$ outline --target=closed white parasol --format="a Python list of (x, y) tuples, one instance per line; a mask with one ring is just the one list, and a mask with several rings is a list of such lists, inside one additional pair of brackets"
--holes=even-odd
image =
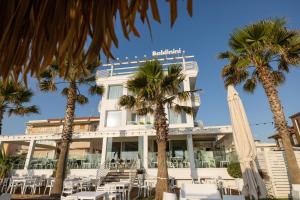
[(249, 196), (255, 199), (261, 198), (265, 198), (267, 194), (266, 188), (264, 183), (258, 172), (257, 167), (255, 161), (257, 153), (256, 152), (256, 148), (252, 134), (246, 114), (241, 100), (237, 92), (231, 84), (228, 88), (228, 95), (227, 99), (231, 118), (233, 133), (234, 140), (236, 149), (239, 159), (243, 177), (244, 183), (243, 193), (245, 196)]

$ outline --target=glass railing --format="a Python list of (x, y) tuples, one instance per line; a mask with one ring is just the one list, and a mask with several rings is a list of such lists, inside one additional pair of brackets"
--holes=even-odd
[(94, 154), (88, 153), (87, 153), (82, 156), (83, 155), (79, 155), (77, 156), (73, 155), (70, 157), (69, 157), (67, 165), (69, 169), (96, 169), (100, 167), (101, 161), (101, 154), (99, 153)]
[(30, 169), (54, 169), (56, 165), (57, 161), (57, 159), (38, 158), (34, 158), (30, 161), (29, 168)]
[[(101, 66), (101, 70), (99, 70), (96, 72), (96, 76), (100, 78), (106, 77), (117, 76), (127, 75), (132, 74), (137, 72), (140, 65), (134, 64), (130, 65), (130, 63), (125, 64), (125, 62), (120, 65), (114, 65), (113, 67), (109, 66)], [(194, 61), (186, 61), (185, 64), (185, 70), (194, 70), (198, 68), (198, 66), (196, 62)], [(162, 63), (163, 69), (165, 71), (167, 71), (169, 66), (173, 64), (181, 64), (182, 62), (181, 60), (177, 62), (170, 62)]]
[(13, 170), (14, 169), (24, 169), (25, 162), (25, 158), (23, 159), (21, 159), (13, 160), (11, 164)]
[[(95, 169), (99, 168), (101, 161), (101, 154), (91, 154), (87, 153), (86, 155), (75, 157), (74, 155), (69, 157), (67, 163), (67, 168), (72, 169)], [(29, 168), (30, 169), (53, 169), (55, 168), (57, 163), (57, 159), (36, 158), (35, 158), (34, 158), (30, 161)]]
[[(190, 167), (190, 163), (188, 158), (186, 154), (186, 156), (178, 155), (174, 156), (170, 156), (171, 153), (169, 152), (167, 152), (168, 157), (167, 162), (168, 168), (188, 168)], [(149, 152), (148, 155), (148, 167), (151, 168), (157, 168), (157, 153), (155, 152)]]
[(235, 152), (230, 152), (226, 153), (225, 151), (198, 151), (194, 153), (195, 163), (196, 168), (225, 168), (232, 162), (237, 162), (238, 160), (237, 156)]

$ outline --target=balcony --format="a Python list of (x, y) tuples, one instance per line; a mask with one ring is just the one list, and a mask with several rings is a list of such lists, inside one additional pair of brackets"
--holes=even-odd
[[(139, 66), (143, 65), (145, 62), (145, 60), (141, 60), (137, 61), (133, 61), (119, 62), (106, 64), (102, 65), (100, 70), (98, 70), (96, 74), (97, 78), (104, 78), (118, 76), (123, 76), (133, 74), (138, 70)], [(185, 61), (184, 62), (183, 70), (187, 72), (198, 72), (198, 67), (197, 62), (189, 60), (194, 57), (192, 56), (184, 56)], [(176, 58), (162, 59), (157, 59), (161, 62), (164, 71), (167, 71), (168, 67), (173, 64), (182, 64), (183, 62), (183, 57), (174, 57)]]
[(201, 103), (200, 95), (197, 93), (193, 93), (195, 94), (192, 94), (191, 98), (192, 102), (192, 106), (195, 107), (199, 107)]

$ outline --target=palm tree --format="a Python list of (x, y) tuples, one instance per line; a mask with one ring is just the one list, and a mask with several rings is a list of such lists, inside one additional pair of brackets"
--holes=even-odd
[(4, 151), (3, 153), (1, 149), (0, 152), (0, 179), (2, 179), (6, 177), (6, 176), (10, 171), (12, 167), (12, 161), (11, 163), (12, 159), (9, 157), (4, 155)]
[(166, 116), (166, 107), (180, 113), (182, 112), (192, 114), (192, 107), (179, 105), (181, 101), (185, 101), (190, 98), (190, 94), (197, 91), (182, 91), (180, 86), (185, 78), (180, 65), (172, 65), (168, 67), (167, 71), (165, 71), (162, 65), (157, 61), (148, 61), (143, 66), (139, 67), (138, 71), (131, 79), (127, 81), (127, 88), (134, 95), (123, 95), (119, 101), (119, 105), (135, 112), (139, 115), (154, 114), (154, 127), (156, 131), (156, 139), (158, 147), (158, 167), (156, 191), (156, 199), (158, 200), (162, 199), (163, 192), (169, 191), (168, 181), (168, 177), (166, 148), (168, 137), (168, 120)]
[(284, 72), (289, 72), (290, 67), (298, 65), (300, 62), (300, 36), (299, 31), (290, 30), (285, 27), (286, 22), (281, 19), (275, 19), (273, 20), (263, 20), (240, 29), (236, 30), (231, 36), (229, 40), (230, 51), (224, 52), (219, 55), (219, 59), (228, 59), (228, 64), (223, 67), (222, 74), (226, 86), (232, 84), (236, 85), (242, 83), (244, 90), (251, 92), (254, 91), (258, 83), (261, 83), (268, 99), (269, 105), (273, 114), (274, 122), (276, 128), (279, 134), (282, 139), (287, 161), (288, 173), (292, 184), (300, 184), (300, 171), (293, 150), (290, 139), (290, 135), (282, 105), (278, 93), (277, 86), (285, 80)]
[(26, 115), (33, 113), (38, 113), (38, 108), (34, 105), (28, 106), (25, 104), (29, 103), (33, 95), (33, 92), (29, 89), (26, 88), (22, 83), (18, 82), (16, 84), (11, 80), (5, 82), (2, 80), (0, 80), (0, 136), (2, 133), (2, 128), (4, 115), (7, 111), (8, 112), (8, 116), (15, 115), (23, 116)]
[[(67, 160), (69, 147), (70, 143), (72, 139), (73, 128), (73, 124), (75, 108), (75, 104), (78, 103), (82, 105), (88, 103), (88, 98), (84, 95), (80, 93), (79, 87), (83, 85), (88, 85), (90, 95), (101, 95), (103, 92), (103, 88), (95, 85), (95, 74), (97, 66), (95, 65), (90, 65), (82, 61), (82, 59), (85, 55), (81, 54), (83, 56), (76, 60), (66, 60), (62, 63), (65, 65), (60, 67), (56, 64), (49, 66), (39, 75), (39, 86), (42, 91), (57, 91), (57, 84), (67, 84), (67, 87), (62, 89), (61, 93), (66, 96), (67, 100), (66, 108), (63, 127), (61, 142), (59, 146), (59, 155), (58, 162), (56, 168), (55, 183), (52, 192), (52, 196), (60, 196), (62, 189), (63, 185), (63, 181), (65, 177)], [(66, 71), (60, 69), (62, 69), (69, 69)]]

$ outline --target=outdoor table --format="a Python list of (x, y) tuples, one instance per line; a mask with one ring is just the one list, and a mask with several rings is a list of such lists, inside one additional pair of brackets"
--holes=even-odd
[(101, 197), (105, 197), (106, 200), (108, 197), (108, 193), (106, 192), (96, 192), (86, 191), (82, 191), (84, 192), (75, 193), (69, 196), (76, 198), (76, 196), (78, 200), (96, 200), (100, 198)]

